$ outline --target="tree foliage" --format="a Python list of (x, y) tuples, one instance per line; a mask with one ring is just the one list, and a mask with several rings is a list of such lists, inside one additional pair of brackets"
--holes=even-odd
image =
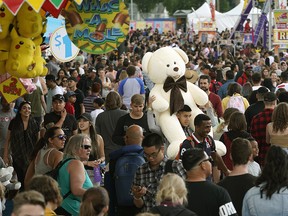
[[(133, 0), (133, 2), (137, 5), (138, 9), (141, 13), (148, 13), (152, 11), (157, 5), (159, 3), (163, 3), (163, 4), (171, 17), (175, 11), (180, 10), (191, 10), (192, 6), (196, 11), (206, 0)], [(220, 1), (220, 12), (225, 12), (231, 9), (236, 6), (239, 2), (239, 0), (217, 0)], [(131, 0), (125, 0), (123, 1), (127, 4), (125, 5), (129, 5), (131, 4)]]
[(171, 15), (177, 10), (191, 10), (192, 6), (195, 10), (198, 8), (206, 1), (204, 0), (163, 0), (163, 3), (170, 15)]

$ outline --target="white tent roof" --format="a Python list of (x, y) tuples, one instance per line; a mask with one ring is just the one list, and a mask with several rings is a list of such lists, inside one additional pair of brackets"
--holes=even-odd
[[(216, 26), (220, 32), (226, 29), (227, 28), (229, 29), (233, 27), (241, 15), (244, 4), (244, 0), (241, 0), (239, 4), (235, 7), (229, 11), (225, 13), (221, 13), (217, 11), (215, 11), (216, 21)], [(198, 21), (207, 21), (211, 20), (211, 17), (210, 8), (207, 2), (204, 3), (204, 4), (195, 11), (194, 12), (187, 15), (188, 27), (189, 29), (191, 26), (193, 21), (193, 27), (196, 32), (198, 32), (198, 27), (197, 25)], [(254, 27), (257, 24), (259, 15), (261, 14), (261, 10), (257, 8), (254, 7), (248, 16), (252, 21)]]

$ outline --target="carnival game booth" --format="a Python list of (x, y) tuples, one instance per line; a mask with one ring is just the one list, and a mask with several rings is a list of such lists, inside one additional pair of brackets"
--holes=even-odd
[(112, 51), (116, 48), (124, 41), (129, 30), (130, 19), (127, 8), (122, 0), (70, 0), (1, 0), (0, 5), (1, 8), (0, 15), (0, 91), (2, 96), (9, 102), (10, 102), (25, 94), (34, 90), (33, 84), (31, 79), (40, 76), (45, 76), (49, 70), (45, 67), (46, 63), (42, 56), (41, 44), (43, 46), (43, 36), (46, 31), (47, 17), (52, 17), (57, 18), (61, 16), (65, 19), (65, 27), (62, 26), (51, 33), (49, 43), (51, 52), (55, 58), (61, 62), (65, 62), (73, 60), (77, 55), (80, 49), (87, 53), (100, 54), (107, 53)]

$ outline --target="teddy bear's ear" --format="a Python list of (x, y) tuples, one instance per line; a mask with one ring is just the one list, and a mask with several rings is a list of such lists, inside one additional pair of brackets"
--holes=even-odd
[(143, 71), (147, 73), (147, 74), (149, 73), (148, 69), (148, 65), (153, 53), (152, 52), (148, 52), (143, 56), (142, 61), (142, 67)]
[(177, 48), (173, 48), (173, 50), (177, 52), (182, 58), (186, 65), (189, 61), (189, 59), (186, 53), (181, 49)]

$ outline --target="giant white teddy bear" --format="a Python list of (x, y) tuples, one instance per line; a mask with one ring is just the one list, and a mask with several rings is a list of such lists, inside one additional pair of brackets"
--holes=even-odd
[(192, 110), (192, 117), (189, 125), (194, 129), (194, 124), (193, 124), (195, 116), (202, 112), (197, 106), (196, 104), (203, 106), (208, 102), (208, 95), (197, 86), (189, 82), (187, 82), (184, 76), (186, 69), (186, 64), (188, 61), (188, 57), (184, 51), (178, 48), (164, 47), (157, 50), (153, 53), (151, 52), (147, 52), (142, 59), (142, 65), (143, 71), (147, 73), (149, 77), (155, 84), (150, 93), (151, 96), (156, 95), (156, 100), (151, 104), (156, 117), (156, 121), (161, 128), (163, 133), (170, 143), (167, 150), (167, 154), (169, 158), (175, 158), (179, 150), (179, 146), (186, 138), (183, 130), (176, 116), (176, 112), (181, 109), (182, 109), (184, 104), (189, 106)]

